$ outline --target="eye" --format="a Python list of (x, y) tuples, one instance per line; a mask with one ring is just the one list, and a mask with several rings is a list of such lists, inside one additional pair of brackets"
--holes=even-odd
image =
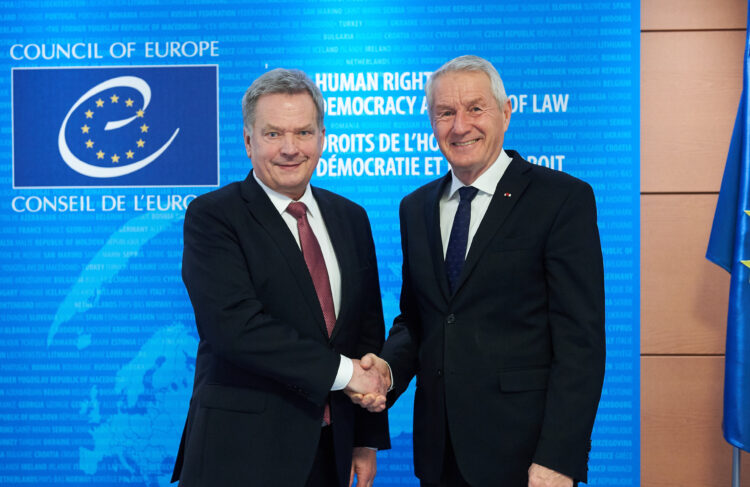
[(308, 130), (303, 130), (299, 132), (299, 135), (305, 137), (312, 135), (312, 131)]
[(271, 131), (267, 132), (266, 131), (266, 136), (270, 138), (276, 138), (280, 135), (279, 132)]
[(483, 111), (483, 110), (481, 107), (477, 106), (473, 106), (470, 108), (470, 112), (475, 113), (479, 113)]

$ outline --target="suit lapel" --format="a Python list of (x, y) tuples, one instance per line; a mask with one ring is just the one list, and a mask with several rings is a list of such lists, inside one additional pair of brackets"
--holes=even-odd
[(322, 331), (327, 336), (324, 318), (310, 274), (299, 247), (285, 222), (263, 190), (254, 179), (251, 171), (242, 183), (242, 193), (250, 212), (258, 223), (265, 229), (274, 241), (298, 284), (315, 320)]
[(355, 288), (351, 285), (356, 265), (354, 261), (355, 252), (353, 239), (340, 210), (325, 193), (312, 186), (312, 191), (318, 205), (339, 265), (341, 281), (341, 292), (340, 307), (335, 325), (330, 337), (331, 341), (340, 330), (340, 323), (346, 322), (346, 314), (350, 311), (352, 300), (348, 293)]
[(452, 177), (449, 171), (429, 192), (425, 200), (425, 218), (428, 242), (434, 269), (434, 275), (436, 276), (439, 288), (446, 302), (450, 296), (449, 286), (445, 269), (440, 220), (440, 199)]
[(489, 243), (500, 228), (521, 196), (529, 182), (528, 178), (524, 173), (531, 168), (516, 152), (508, 151), (514, 157), (497, 185), (494, 195), (472, 241), (464, 267), (459, 277), (455, 292), (457, 293), (470, 274), (476, 266)]

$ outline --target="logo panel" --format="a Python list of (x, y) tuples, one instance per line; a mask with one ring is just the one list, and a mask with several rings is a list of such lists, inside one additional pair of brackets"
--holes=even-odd
[(218, 133), (217, 66), (165, 66), (160, 67), (13, 69), (13, 188), (191, 186), (218, 186)]

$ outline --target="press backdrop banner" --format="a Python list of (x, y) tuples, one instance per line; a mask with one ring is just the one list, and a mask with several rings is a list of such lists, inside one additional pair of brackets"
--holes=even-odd
[[(0, 6), (0, 155), (0, 413), (0, 485), (167, 486), (191, 392), (197, 340), (192, 309), (180, 278), (183, 216), (186, 206), (196, 196), (246, 176), (250, 166), (242, 141), (241, 97), (253, 79), (276, 66), (304, 69), (319, 86), (326, 100), (327, 145), (312, 181), (364, 205), (373, 224), (387, 324), (398, 313), (401, 267), (398, 203), (405, 194), (448, 171), (428, 123), (423, 87), (430, 73), (455, 55), (474, 54), (487, 58), (499, 69), (514, 108), (505, 144), (533, 162), (583, 178), (595, 188), (606, 270), (607, 372), (590, 454), (590, 485), (639, 485), (639, 2), (559, 2), (532, 0), (476, 1), (467, 6), (455, 1), (336, 1), (163, 2), (152, 0), (114, 2), (19, 0)], [(412, 466), (412, 392), (411, 388), (390, 411), (393, 450), (379, 452), (377, 486), (417, 485)]]

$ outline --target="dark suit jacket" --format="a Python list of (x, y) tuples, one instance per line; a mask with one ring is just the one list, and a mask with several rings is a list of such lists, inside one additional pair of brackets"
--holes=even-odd
[(400, 315), (396, 318), (382, 353), (393, 369), (394, 389), (388, 397), (391, 404), (417, 374), (414, 410), (414, 450), (416, 475), (429, 482), (437, 482), (441, 472), (447, 422), (461, 473), (473, 485), (527, 486), (527, 469), (533, 461), (585, 482), (591, 433), (603, 382), (605, 356), (603, 267), (593, 192), (589, 185), (568, 175), (528, 163), (513, 151), (507, 151), (512, 158), (473, 240), (455, 293), (450, 295), (444, 264), (439, 221), (439, 200), (451, 178), (450, 174), (413, 192), (402, 200), (400, 211), (403, 258), (403, 280)]
[(353, 404), (341, 391), (329, 393), (339, 365), (339, 354), (357, 358), (368, 352), (379, 352), (385, 335), (374, 245), (367, 216), (362, 207), (325, 190), (313, 188), (313, 194), (323, 215), (341, 270), (341, 305), (332, 335), (328, 339), (323, 316), (304, 258), (291, 232), (251, 173), (243, 182), (234, 183), (193, 200), (186, 213), (184, 231), (183, 278), (194, 309), (199, 338), (193, 394), (173, 476), (183, 486), (303, 486), (313, 462), (321, 429), (324, 405), (329, 396), (337, 467), (342, 487), (348, 484), (353, 446), (389, 447), (387, 415), (373, 414)]

